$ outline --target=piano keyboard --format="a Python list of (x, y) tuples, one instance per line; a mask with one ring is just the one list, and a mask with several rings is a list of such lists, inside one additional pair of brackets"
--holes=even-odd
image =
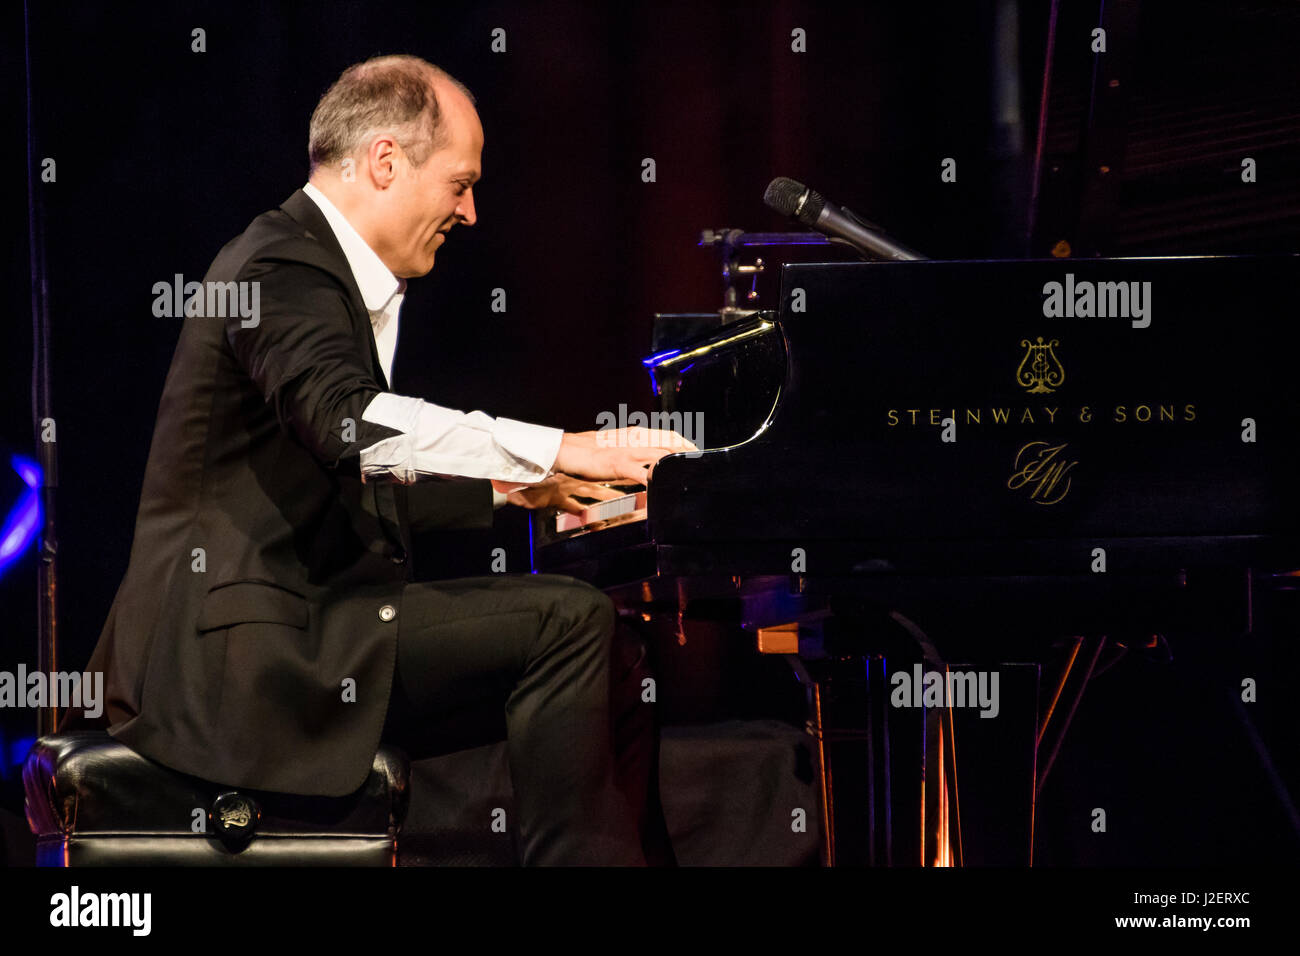
[[(643, 485), (627, 486), (640, 489), (617, 498), (596, 502), (579, 512), (558, 512), (555, 517), (555, 534), (560, 535), (606, 528), (613, 525), (646, 519), (646, 491)], [(612, 488), (619, 489), (625, 486), (608, 485)]]

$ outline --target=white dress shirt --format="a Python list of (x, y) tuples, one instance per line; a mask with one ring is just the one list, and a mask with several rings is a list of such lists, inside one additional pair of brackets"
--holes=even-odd
[[(377, 394), (362, 414), (364, 420), (396, 429), (402, 433), (376, 443), (359, 452), (362, 478), (388, 478), (409, 484), (423, 476), (442, 475), (531, 483), (546, 477), (555, 461), (563, 434), (562, 430), (503, 418), (493, 418), (480, 411), (466, 413), (428, 403), (420, 399), (387, 392)], [(390, 380), (398, 333), (399, 312), (406, 288), (405, 280), (394, 276), (330, 200), (310, 182), (304, 188), (326, 218), (345, 255), (369, 313), (377, 350), (386, 377)], [(494, 489), (494, 501), (498, 507), (505, 497)]]

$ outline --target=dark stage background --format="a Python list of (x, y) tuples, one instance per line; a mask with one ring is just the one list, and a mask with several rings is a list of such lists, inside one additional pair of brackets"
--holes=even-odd
[[(32, 47), (37, 156), (57, 159), (57, 182), (43, 184), (60, 464), (61, 667), (84, 664), (124, 571), (154, 415), (179, 323), (151, 316), (154, 282), (202, 276), (219, 247), (305, 182), (307, 121), (319, 96), (347, 65), (378, 53), (413, 52), (447, 69), (475, 93), (486, 134), (476, 227), (455, 229), (433, 272), (408, 288), (393, 388), (440, 404), (585, 431), (603, 409), (653, 407), (644, 372), (653, 312), (716, 310), (722, 291), (715, 254), (695, 246), (702, 228), (793, 229), (761, 203), (764, 187), (777, 174), (807, 182), (935, 259), (1044, 256), (1063, 238), (1081, 255), (1300, 251), (1300, 107), (1294, 64), (1300, 21), (1296, 3), (1142, 2), (1131, 39), (1132, 93), (1115, 174), (1123, 182), (1099, 229), (1083, 203), (1095, 2), (1062, 3), (1037, 207), (1030, 204), (1050, 3), (790, 2), (761, 3), (33, 3)], [(1118, 732), (1142, 707), (1176, 715), (1185, 676), (1164, 669), (1157, 697), (1096, 694), (1078, 719), (1078, 757), (1062, 754), (1056, 784), (1086, 778), (1100, 748), (1111, 774), (1142, 766), (1144, 790), (1110, 796), (1136, 805), (1181, 788), (1203, 788), (1219, 813), (1241, 821), (1237, 836), (1205, 851), (1214, 862), (1271, 858), (1297, 849), (1284, 821), (1240, 731), (1201, 713), (1219, 735), (1220, 764), (1189, 771), (1190, 741), (1151, 769), (1160, 729), (1138, 737)], [(25, 192), (22, 9), (9, 4), (3, 16), (6, 316), (0, 447), (31, 453), (29, 374), (31, 339)], [(1159, 832), (1104, 851), (1061, 833), (1087, 814), (1062, 794), (1041, 809), (1044, 862), (1197, 862), (1198, 811), (1183, 810)], [(30, 552), (0, 580), (1, 669), (35, 665), (35, 560)], [(34, 715), (2, 712), (4, 812), (22, 820), (15, 756)], [(1258, 158), (1261, 180), (1243, 196), (1236, 166), (1243, 154)], [(957, 183), (940, 182), (942, 158), (958, 159)], [(507, 312), (490, 311), (491, 290), (507, 290)], [(19, 485), (6, 473), (0, 505), (7, 509)], [(793, 28), (806, 30), (807, 53), (791, 52)], [(506, 53), (490, 52), (491, 32), (506, 30)], [(206, 30), (206, 53), (191, 52), (193, 28)], [(657, 182), (641, 181), (643, 158), (656, 160)], [(996, 29), (998, 11), (1011, 13), (1019, 32)], [(499, 529), (517, 547), (518, 514)]]

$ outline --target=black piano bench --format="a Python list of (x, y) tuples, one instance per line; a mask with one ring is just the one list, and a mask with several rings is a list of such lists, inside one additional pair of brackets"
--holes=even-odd
[(367, 781), (357, 792), (345, 797), (309, 797), (229, 788), (174, 771), (143, 757), (101, 731), (77, 731), (38, 738), (23, 771), (28, 824), (37, 836), (37, 866), (173, 865), (178, 866), (396, 866), (397, 840), (409, 804), (409, 760), (401, 750), (381, 745)]

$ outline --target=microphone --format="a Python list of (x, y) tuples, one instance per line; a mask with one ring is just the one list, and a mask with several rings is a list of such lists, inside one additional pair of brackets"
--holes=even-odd
[(765, 204), (782, 215), (796, 218), (805, 225), (830, 237), (850, 244), (865, 256), (895, 260), (921, 260), (927, 257), (906, 247), (887, 236), (878, 226), (861, 219), (849, 210), (829, 202), (817, 192), (802, 184), (786, 177), (778, 177), (769, 184), (764, 195)]

